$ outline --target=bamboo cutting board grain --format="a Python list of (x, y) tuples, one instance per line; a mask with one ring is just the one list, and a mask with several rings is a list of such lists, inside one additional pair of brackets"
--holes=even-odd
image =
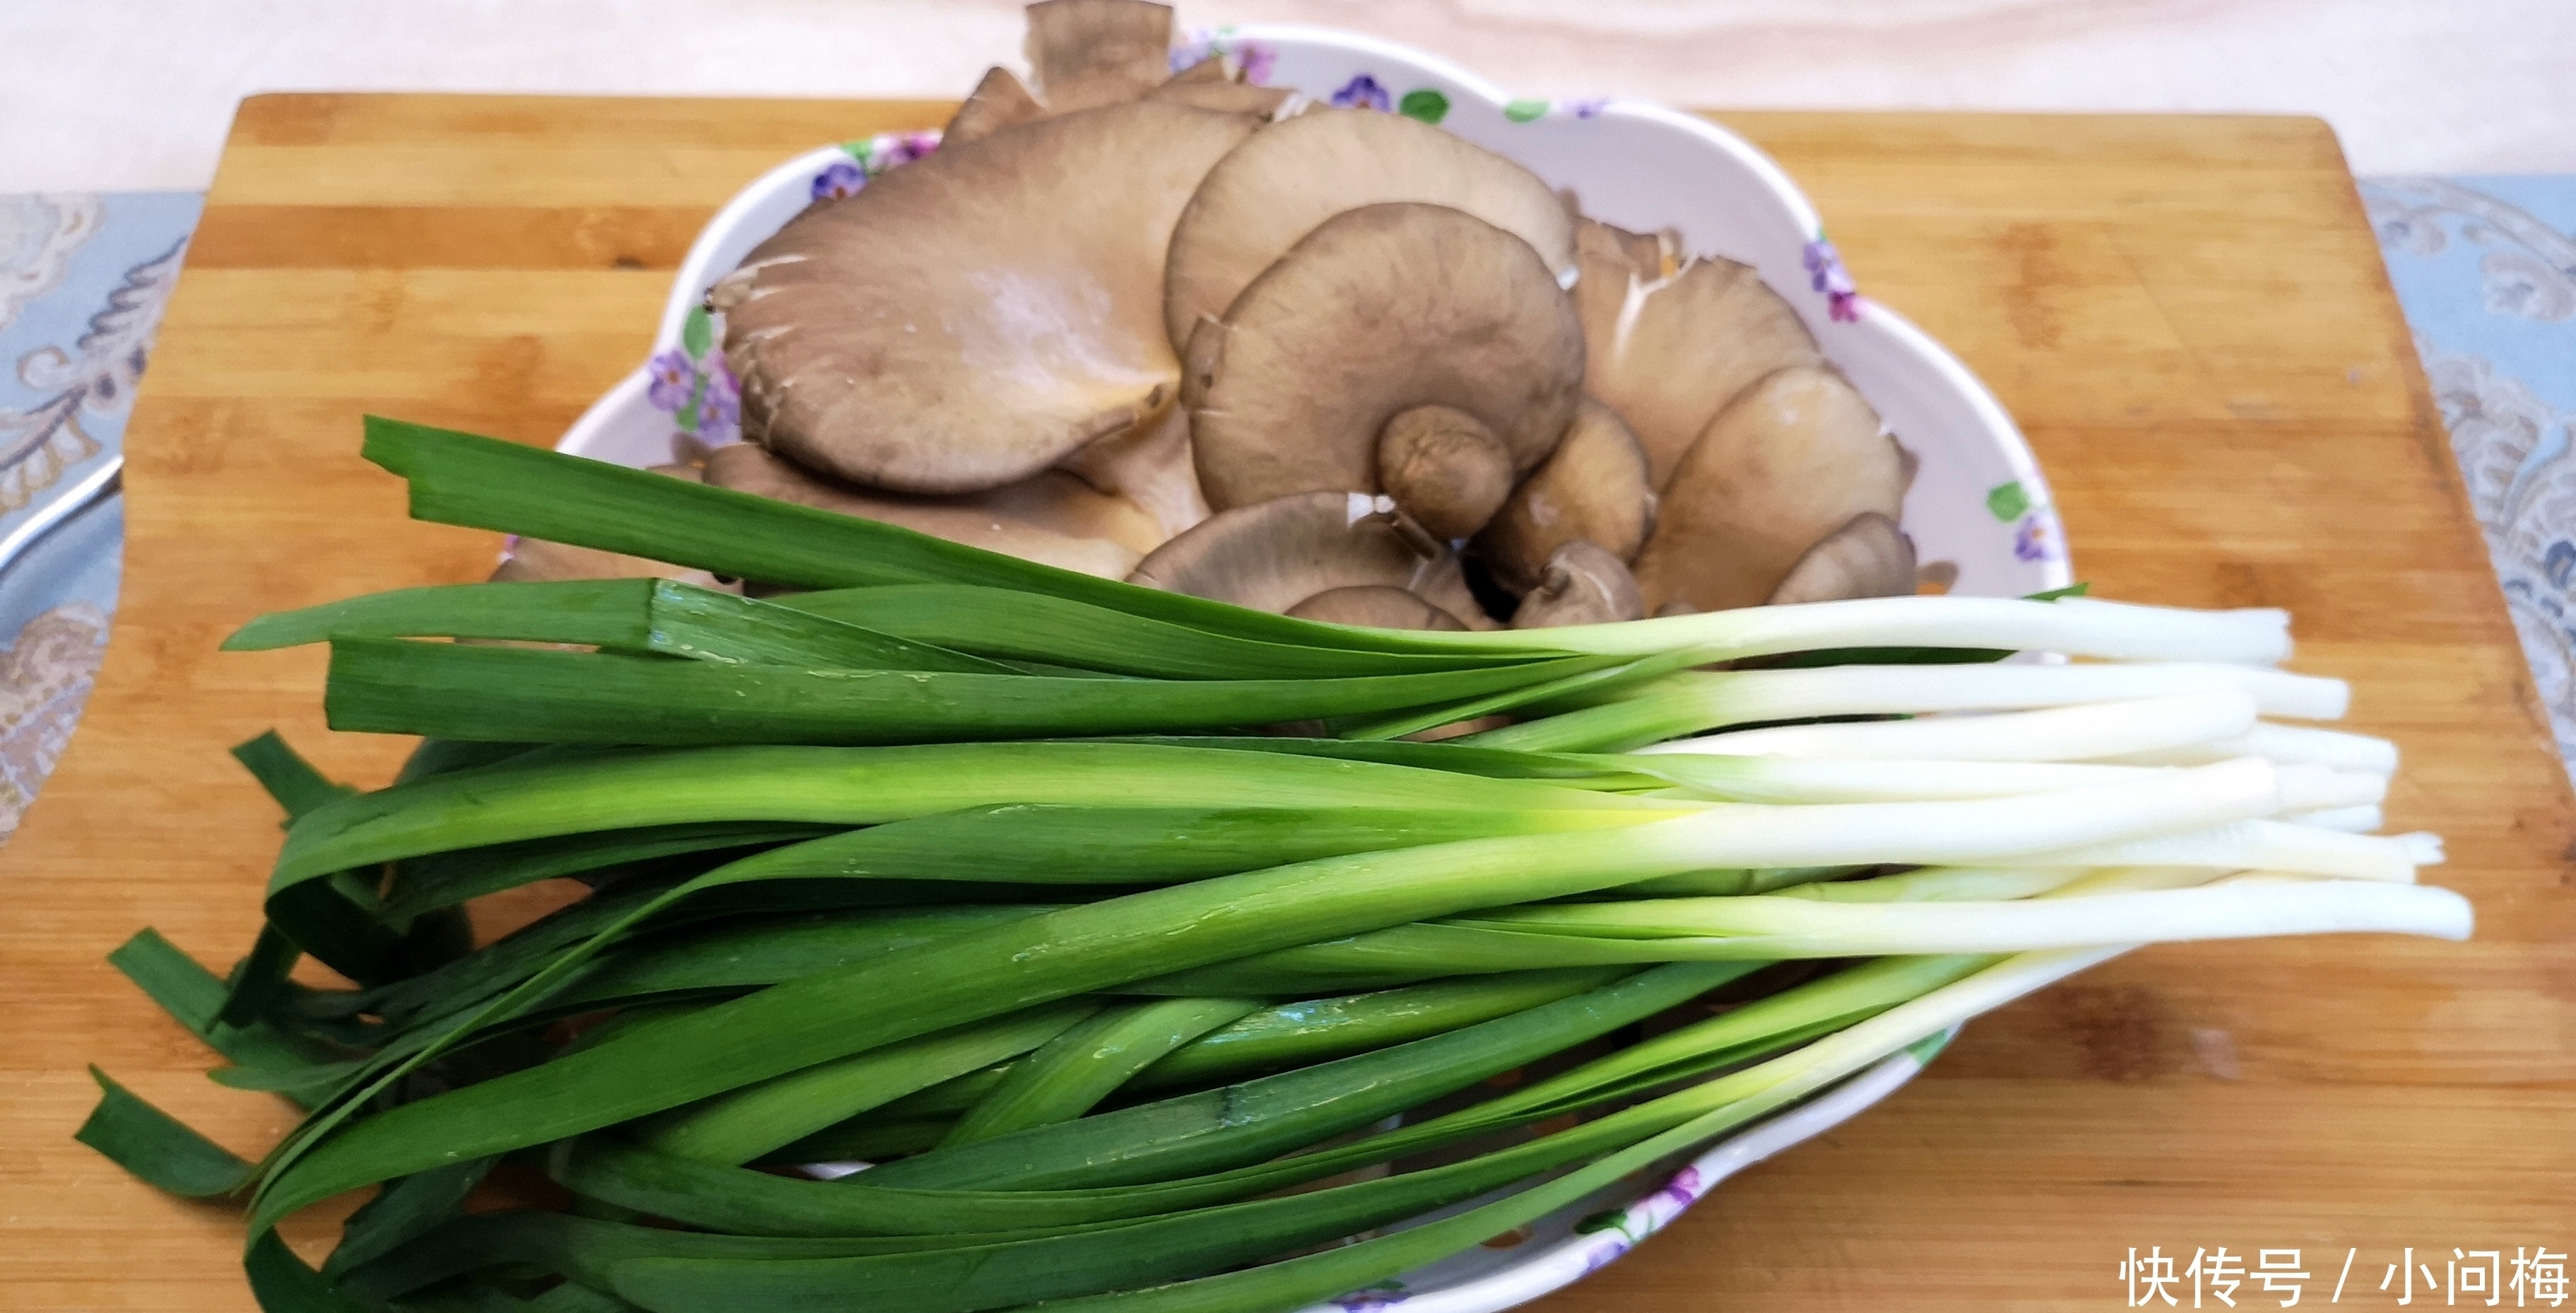
[[(1722, 118), (1776, 155), (1810, 192), (1864, 291), (1911, 316), (1965, 357), (2021, 420), (2054, 484), (2081, 577), (2123, 600), (2294, 608), (2303, 668), (2353, 679), (2358, 728), (2395, 737), (2407, 754), (2389, 819), (2448, 836), (2452, 863), (2432, 874), (2475, 900), (2480, 936), (2465, 947), (2371, 938), (2155, 949), (1976, 1023), (1927, 1075), (1857, 1121), (1729, 1184), (1642, 1250), (1552, 1301), (1557, 1310), (2121, 1308), (2127, 1250), (2300, 1248), (2314, 1304), (2353, 1248), (2347, 1303), (2392, 1302), (2376, 1283), (2404, 1246), (2440, 1271), (2454, 1249), (2576, 1248), (2576, 915), (2568, 791), (2352, 186), (2327, 128), (2304, 119), (1740, 114)], [(208, 1084), (205, 1055), (100, 961), (146, 922), (220, 969), (248, 945), (276, 835), (272, 810), (224, 748), (276, 725), (341, 779), (381, 784), (402, 745), (321, 729), (319, 652), (216, 656), (218, 638), (251, 614), (387, 587), (481, 578), (495, 554), (491, 535), (404, 522), (400, 484), (356, 458), (362, 410), (546, 443), (644, 354), (672, 269), (711, 210), (773, 162), (816, 143), (941, 122), (939, 104), (291, 95), (244, 104), (129, 431), (128, 566), (112, 644), (79, 734), (0, 864), (1, 1304), (16, 1310), (244, 1310), (232, 1216), (157, 1196), (68, 1139), (92, 1100), (92, 1060), (245, 1154), (289, 1125), (279, 1104)], [(334, 1220), (306, 1217), (295, 1234), (313, 1252)]]

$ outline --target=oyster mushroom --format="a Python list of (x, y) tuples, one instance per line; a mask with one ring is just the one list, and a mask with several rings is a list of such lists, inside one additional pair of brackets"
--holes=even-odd
[(1652, 527), (1656, 502), (1643, 452), (1627, 426), (1608, 408), (1585, 397), (1553, 455), (1517, 487), (1476, 541), (1479, 551), (1500, 584), (1519, 594), (1538, 586), (1552, 556), (1571, 541), (1590, 541), (1623, 563), (1634, 558)]
[(1372, 585), (1404, 589), (1472, 627), (1493, 628), (1469, 592), (1456, 555), (1402, 516), (1389, 498), (1354, 492), (1306, 492), (1223, 511), (1157, 548), (1127, 577), (1129, 582), (1280, 613), (1330, 590)]
[(1221, 58), (1212, 56), (1176, 73), (1145, 95), (1149, 99), (1232, 113), (1248, 114), (1263, 118), (1277, 117), (1298, 94), (1292, 90), (1247, 84), (1227, 74)]
[(1699, 612), (1756, 605), (1769, 599), (1812, 546), (1866, 512), (1895, 521), (1903, 492), (1899, 452), (1868, 403), (1830, 366), (1801, 364), (1759, 379), (1714, 419), (1682, 458), (1662, 496), (1657, 525), (1634, 566), (1649, 614), (1666, 614), (1676, 602)]
[(1890, 518), (1872, 510), (1859, 515), (1809, 548), (1797, 561), (1766, 601), (1772, 605), (1914, 594), (1918, 585), (1916, 555), (1912, 542)]
[(1015, 125), (1098, 105), (1141, 99), (1267, 119), (1298, 97), (1291, 89), (1247, 85), (1227, 73), (1221, 59), (1212, 57), (1164, 78), (1169, 55), (1154, 43), (1168, 44), (1171, 19), (1168, 7), (1122, 0), (1059, 1), (1030, 7), (1027, 45), (1044, 97), (1007, 68), (990, 67), (947, 125), (942, 143), (954, 147)]
[[(1189, 408), (1196, 469), (1210, 507), (1225, 511), (1300, 492), (1381, 491), (1380, 441), (1389, 420), (1422, 406), (1444, 406), (1488, 432), (1516, 478), (1547, 458), (1573, 415), (1582, 371), (1582, 338), (1570, 303), (1528, 243), (1464, 211), (1422, 203), (1388, 203), (1347, 210), (1316, 227), (1238, 295), (1223, 319), (1202, 319), (1187, 352), (1181, 400)], [(1491, 461), (1491, 450), (1469, 440), (1442, 449), (1471, 464)], [(1407, 474), (1408, 491), (1425, 481)]]
[(1024, 44), (1038, 89), (1050, 113), (1059, 114), (1137, 99), (1161, 84), (1168, 76), (1173, 11), (1167, 6), (1136, 0), (1042, 0), (1026, 7), (1028, 29)]
[(1645, 613), (1638, 583), (1622, 560), (1593, 542), (1579, 538), (1560, 547), (1546, 563), (1539, 586), (1530, 591), (1512, 617), (1511, 628), (1524, 629), (1617, 622), (1640, 618)]
[(1767, 600), (1772, 605), (1791, 605), (1795, 602), (1838, 602), (1846, 597), (1903, 597), (1914, 591), (1914, 538), (1907, 538), (1891, 519), (1872, 510), (1863, 510), (1848, 523), (1827, 534), (1794, 563)]
[(712, 485), (897, 525), (942, 538), (1093, 575), (1120, 579), (1165, 537), (1151, 517), (1127, 500), (1103, 495), (1067, 472), (1050, 470), (1001, 486), (962, 496), (927, 498), (847, 486), (816, 476), (751, 444), (733, 444), (714, 450), (707, 462), (706, 481)]
[(1242, 291), (1310, 232), (1339, 212), (1386, 202), (1422, 202), (1463, 210), (1528, 242), (1560, 287), (1574, 274), (1572, 220), (1560, 198), (1537, 176), (1508, 159), (1406, 116), (1361, 109), (1322, 109), (1303, 113), (1255, 133), (1207, 174), (1172, 234), (1165, 285), (1165, 327), (1173, 347), (1184, 350), (1201, 318), (1224, 316)]
[(1646, 238), (1586, 220), (1577, 246), (1582, 275), (1575, 287), (1587, 344), (1586, 392), (1619, 413), (1643, 447), (1656, 488), (1666, 488), (1685, 453), (1712, 418), (1751, 383), (1777, 370), (1822, 360), (1811, 335), (1791, 307), (1747, 265), (1709, 256), (1690, 260), (1662, 278), (1637, 263)]
[(1467, 627), (1457, 617), (1405, 589), (1388, 585), (1354, 585), (1325, 590), (1293, 606), (1285, 613), (1292, 617), (1330, 623), (1392, 629), (1463, 630)]
[(1448, 540), (1464, 539), (1485, 525), (1511, 492), (1515, 473), (1513, 458), (1489, 428), (1475, 416), (1447, 405), (1429, 404), (1403, 410), (1386, 420), (1378, 435), (1374, 462), (1381, 488), (1436, 537)]
[(861, 192), (800, 214), (710, 292), (725, 317), (727, 359), (742, 384), (743, 433), (806, 467), (851, 481), (911, 493), (969, 492), (1030, 476), (1090, 442), (1155, 419), (1176, 391), (1180, 367), (1160, 327), (1161, 268), (1172, 225), (1205, 170), (1256, 126), (1246, 117), (1139, 101), (1038, 120), (939, 152), (875, 179)]
[(993, 66), (985, 74), (943, 129), (941, 147), (952, 148), (1016, 125), (1048, 116), (1047, 110), (1021, 80), (1007, 69)]

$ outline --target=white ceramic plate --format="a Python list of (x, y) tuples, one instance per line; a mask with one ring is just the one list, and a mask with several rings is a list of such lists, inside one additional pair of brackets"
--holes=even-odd
[[(2071, 577), (2047, 488), (2019, 431), (1989, 391), (1950, 353), (1892, 310), (1854, 291), (1810, 204), (1777, 165), (1744, 140), (1699, 118), (1656, 105), (1620, 100), (1521, 100), (1438, 58), (1357, 34), (1308, 27), (1248, 26), (1202, 34), (1175, 54), (1175, 66), (1222, 54), (1253, 80), (1296, 89), (1313, 100), (1408, 113), (1517, 160), (1557, 186), (1574, 188), (1586, 214), (1636, 230), (1679, 229), (1689, 250), (1749, 262), (1793, 303), (1829, 357), (1865, 395), (1921, 465), (1901, 515), (1923, 562), (1955, 566), (1954, 592), (2005, 597), (2066, 586)], [(1826, 1094), (1720, 1141), (1682, 1166), (1641, 1175), (1525, 1229), (1319, 1307), (1318, 1313), (1363, 1313), (1402, 1302), (1407, 1313), (1487, 1313), (1540, 1297), (1617, 1258), (1729, 1174), (1840, 1123), (1911, 1078), (1947, 1036), (1891, 1057)], [(710, 347), (716, 334), (701, 304), (708, 286), (809, 203), (936, 146), (934, 132), (822, 147), (784, 163), (735, 197), (700, 234), (677, 278), (648, 363), (592, 406), (558, 444), (560, 450), (638, 467), (668, 462), (681, 432), (713, 444), (736, 439), (732, 385)]]

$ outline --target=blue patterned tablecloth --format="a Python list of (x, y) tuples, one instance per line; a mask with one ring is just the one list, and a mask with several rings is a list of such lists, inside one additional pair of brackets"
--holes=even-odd
[[(125, 422), (148, 348), (202, 204), (194, 193), (0, 195), (0, 538), (45, 515), (102, 466), (119, 458)], [(111, 497), (89, 503), (29, 545), (0, 577), (0, 838), (11, 833), (68, 739), (93, 679), (116, 598), (122, 542), (121, 504)]]
[[(2361, 187), (2542, 696), (2549, 708), (2562, 755), (2576, 771), (2576, 434), (2576, 176), (2375, 179)], [(193, 193), (0, 195), (0, 470), (0, 539), (52, 505), (118, 452), (134, 388), (201, 205)], [(112, 497), (68, 517), (0, 573), (0, 840), (11, 832), (68, 738), (93, 678), (117, 594), (122, 507)]]
[(2393, 178), (2364, 180), (2361, 189), (2498, 575), (2564, 760), (2576, 775), (2576, 615), (2571, 615), (2571, 591), (2576, 585), (2576, 369), (2576, 176)]

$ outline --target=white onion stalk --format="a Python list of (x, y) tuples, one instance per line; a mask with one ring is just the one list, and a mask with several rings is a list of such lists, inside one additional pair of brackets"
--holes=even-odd
[[(1644, 656), (1682, 650), (1705, 650), (1713, 660), (1848, 647), (1946, 647), (2044, 651), (2119, 660), (2179, 660), (2271, 665), (2286, 659), (2290, 650), (2287, 612), (2271, 609), (2204, 611), (2069, 598), (2047, 601), (1944, 596), (1878, 598), (1741, 609), (1547, 630), (1537, 638), (1551, 649), (1598, 655)], [(1528, 647), (1532, 631), (1440, 633), (1429, 640), (1453, 648)]]
[(2267, 870), (2292, 874), (2411, 884), (2418, 866), (2436, 864), (2441, 860), (2439, 844), (2428, 836), (2382, 836), (2348, 833), (2272, 820), (2245, 820), (2203, 830), (1990, 859), (1991, 864), (2013, 866), (2182, 866), (2236, 870)]
[(1692, 863), (1705, 868), (1776, 868), (1901, 863), (1931, 865), (2094, 865), (2090, 862), (2000, 861), (2004, 857), (2103, 846), (2214, 827), (2273, 814), (2279, 810), (2278, 778), (2269, 763), (2250, 759), (2203, 767), (2172, 770), (2110, 784), (1999, 798), (1922, 802), (1832, 803), (1804, 805), (1719, 804), (1682, 818), (1639, 825), (1604, 837), (1624, 855), (1621, 864)]
[(2231, 872), (2212, 868), (2135, 866), (2090, 868), (2060, 867), (1927, 867), (1897, 874), (1861, 879), (1827, 880), (1768, 891), (1773, 896), (1806, 898), (1819, 901), (1891, 903), (1936, 901), (1987, 902), (2024, 898), (2077, 897), (2109, 892), (2188, 888), (2223, 879), (2265, 877), (2306, 880), (2312, 877), (2276, 872)]
[(2251, 694), (2261, 714), (2320, 720), (2340, 719), (2350, 704), (2346, 681), (2248, 666), (2179, 662), (2144, 664), (1857, 666), (1678, 674), (1649, 687), (1686, 689), (1729, 723), (1802, 719), (1814, 716), (2017, 710), (2228, 690)]
[(1753, 803), (1832, 803), (1994, 798), (2139, 781), (2173, 768), (2039, 763), (1966, 761), (1806, 760), (1776, 757), (1666, 757), (1641, 767), (1674, 783), (1683, 796)]
[(1853, 903), (1903, 903), (1944, 901), (1991, 902), (2033, 897), (2052, 893), (2096, 873), (2083, 868), (2053, 867), (2012, 868), (1992, 867), (1926, 867), (1917, 870), (1862, 879), (1823, 881), (1780, 889), (1770, 896)]
[(2372, 834), (2384, 826), (2384, 818), (2381, 808), (2375, 805), (2362, 804), (2287, 811), (2280, 819), (2290, 823), (2333, 831), (2357, 834)]
[(2200, 888), (2103, 893), (2080, 897), (1984, 902), (1920, 902), (1902, 906), (1766, 896), (1525, 907), (1478, 914), (1461, 920), (1492, 928), (1616, 938), (1693, 939), (1693, 960), (2016, 952), (2091, 945), (2218, 940), (2289, 934), (2392, 932), (2458, 940), (2468, 937), (2474, 918), (2466, 899), (2444, 888), (2365, 881), (2262, 881), (2227, 881)]
[(2309, 763), (2276, 763), (2285, 812), (2298, 812), (2374, 806), (2386, 799), (2388, 776), (2366, 771), (2340, 770)]
[[(2075, 761), (2180, 749), (2241, 736), (2253, 729), (2258, 712), (2254, 697), (2243, 689), (2230, 689), (1991, 714), (1922, 716), (1902, 721), (1787, 726), (1724, 732), (1638, 748), (1640, 754), (1775, 755), (1810, 758), (2015, 761)], [(2249, 750), (2232, 756), (2267, 755)]]
[(1543, 706), (1542, 718), (1468, 736), (1460, 741), (1481, 746), (1553, 751), (1600, 751), (1630, 749), (1730, 725), (1856, 715), (1891, 715), (1954, 711), (2007, 711), (2230, 689), (2249, 693), (2263, 713), (2326, 720), (2344, 714), (2350, 692), (2345, 682), (2258, 667), (2204, 663), (2161, 664), (1858, 666), (1799, 669), (1679, 673), (1629, 688)]
[(1713, 1109), (1736, 1103), (1746, 1121), (1803, 1098), (1885, 1058), (2136, 947), (2124, 944), (2053, 950), (2016, 955), (1954, 983), (1929, 992), (1787, 1054), (1701, 1084), (1667, 1098)]
[(2343, 770), (2393, 774), (2400, 763), (2396, 744), (2376, 737), (2313, 727), (2258, 723), (2243, 735), (2160, 749), (2104, 754), (2097, 760), (2131, 764), (2166, 765), (2201, 765), (2243, 756), (2260, 756), (2279, 761), (2315, 764)]
[[(2049, 762), (1847, 760), (1666, 754), (1638, 767), (1673, 782), (1684, 796), (1762, 803), (1826, 803), (1988, 798), (2139, 781), (2173, 768)], [(2302, 765), (2277, 769), (2282, 808), (2293, 812), (2373, 804), (2385, 795), (2383, 777)]]

